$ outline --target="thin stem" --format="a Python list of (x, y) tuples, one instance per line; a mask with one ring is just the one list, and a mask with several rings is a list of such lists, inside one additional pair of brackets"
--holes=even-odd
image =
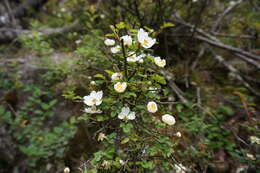
[(126, 52), (125, 51), (124, 40), (122, 38), (121, 42), (121, 45), (124, 58), (124, 71), (126, 79), (127, 81), (128, 79), (128, 77), (127, 64), (128, 66), (127, 61)]

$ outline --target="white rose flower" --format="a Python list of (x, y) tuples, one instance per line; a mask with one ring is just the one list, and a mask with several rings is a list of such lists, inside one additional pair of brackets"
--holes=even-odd
[(174, 125), (176, 121), (175, 120), (175, 119), (172, 115), (166, 114), (162, 116), (162, 121), (167, 124), (170, 125)]
[(160, 67), (164, 67), (166, 64), (166, 60), (162, 59), (159, 57), (155, 57), (154, 60), (155, 64)]
[(246, 157), (251, 160), (256, 160), (256, 158), (254, 157), (255, 156), (249, 153), (248, 154), (247, 152)]
[(153, 113), (157, 112), (158, 108), (156, 103), (153, 101), (152, 101), (148, 103), (147, 106), (147, 110), (152, 113)]
[(98, 136), (97, 140), (99, 141), (103, 141), (106, 137), (107, 136), (103, 133), (99, 133)]
[(123, 40), (124, 44), (124, 45), (131, 46), (132, 44), (132, 40), (131, 36), (127, 35), (123, 36), (120, 38)]
[(89, 106), (95, 106), (95, 105), (97, 106), (101, 104), (102, 102), (103, 91), (97, 91), (99, 92), (93, 91), (89, 94), (91, 95), (85, 96), (83, 97), (84, 101), (85, 104)]
[(127, 87), (127, 83), (125, 82), (118, 82), (114, 85), (114, 89), (119, 93), (123, 93), (125, 91)]
[(130, 108), (128, 107), (124, 107), (120, 110), (122, 111), (118, 114), (118, 118), (124, 120), (125, 121), (130, 120), (134, 120), (135, 118), (135, 112), (130, 112)]
[(143, 61), (143, 57), (147, 56), (144, 54), (140, 54), (142, 55), (137, 56), (135, 52), (131, 51), (128, 53), (127, 62), (138, 62)]
[(250, 136), (250, 139), (251, 143), (255, 143), (259, 145), (260, 145), (260, 139), (258, 137), (254, 136)]
[(123, 75), (120, 71), (120, 73), (113, 73), (111, 76), (112, 81), (121, 80), (123, 79)]
[(144, 60), (142, 59), (141, 58), (138, 62), (142, 64), (143, 62), (144, 64)]
[(115, 44), (115, 40), (111, 39), (106, 39), (104, 42), (105, 45), (108, 46), (113, 46)]
[(122, 48), (118, 45), (116, 46), (115, 46), (110, 49), (113, 54), (119, 53), (121, 49)]
[(140, 28), (137, 35), (138, 42), (140, 43), (142, 47), (146, 48), (150, 48), (155, 44), (156, 40), (157, 39), (154, 39), (148, 36), (148, 33), (146, 32), (141, 28)]
[(90, 84), (92, 85), (96, 85), (96, 82), (95, 81), (91, 81)]
[(65, 167), (63, 172), (66, 173), (70, 173), (70, 168), (69, 167)]
[(176, 135), (177, 137), (181, 137), (181, 133), (179, 132), (177, 132)]
[(97, 108), (94, 106), (87, 108), (84, 109), (85, 114), (86, 113), (93, 114), (98, 114), (103, 112), (99, 109), (95, 109)]
[(77, 44), (79, 44), (83, 41), (81, 40), (76, 40), (75, 43)]

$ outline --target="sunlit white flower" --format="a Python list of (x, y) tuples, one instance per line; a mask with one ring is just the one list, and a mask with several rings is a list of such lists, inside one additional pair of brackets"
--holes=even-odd
[(85, 108), (84, 111), (85, 113), (94, 114), (98, 114), (103, 112), (101, 110), (96, 108), (96, 106), (91, 106), (93, 107)]
[(148, 33), (146, 32), (141, 28), (140, 28), (137, 35), (138, 42), (140, 43), (142, 47), (146, 48), (150, 48), (155, 44), (156, 40), (157, 39), (154, 39), (148, 36)]
[(144, 54), (139, 54), (141, 55), (137, 56), (137, 60), (139, 63), (143, 63), (144, 62), (143, 58), (147, 56)]
[(174, 125), (176, 121), (175, 120), (175, 119), (172, 115), (166, 114), (162, 116), (162, 121), (167, 124), (170, 125)]
[(256, 160), (256, 158), (254, 157), (255, 156), (249, 153), (248, 154), (247, 152), (246, 157), (251, 160)]
[(79, 44), (83, 41), (79, 39), (79, 40), (74, 41), (76, 42), (74, 43)]
[(123, 41), (125, 46), (126, 45), (131, 46), (132, 44), (132, 37), (128, 35), (124, 35), (126, 36), (122, 36), (121, 38)]
[(97, 106), (101, 104), (102, 103), (103, 91), (97, 91), (99, 92), (93, 91), (89, 94), (91, 95), (85, 96), (83, 97), (84, 101), (85, 104), (89, 106), (93, 106), (95, 105)]
[(99, 133), (98, 136), (97, 140), (99, 141), (103, 141), (106, 137), (107, 136), (103, 133)]
[(177, 132), (176, 135), (177, 137), (181, 137), (182, 136), (180, 132)]
[(127, 61), (130, 62), (138, 62), (142, 61), (143, 57), (147, 56), (144, 54), (140, 54), (142, 55), (137, 56), (135, 52), (131, 51), (128, 53)]
[(250, 136), (250, 139), (251, 143), (255, 143), (259, 145), (260, 145), (260, 139), (258, 137), (254, 136)]
[(96, 85), (96, 82), (95, 81), (91, 81), (90, 84), (92, 85)]
[(121, 49), (122, 48), (118, 45), (116, 46), (115, 46), (110, 49), (113, 54), (119, 53)]
[(122, 111), (118, 114), (118, 118), (126, 121), (129, 120), (134, 120), (135, 118), (135, 112), (130, 112), (130, 108), (128, 107), (124, 107), (120, 110)]
[(123, 79), (123, 74), (121, 73), (113, 73), (111, 77), (112, 81), (121, 80)]
[(105, 39), (104, 44), (108, 46), (113, 46), (115, 44), (115, 40), (111, 39)]
[(175, 167), (176, 173), (185, 173), (186, 170), (187, 172), (187, 168), (185, 167), (181, 164), (175, 164), (174, 167)]
[(162, 59), (159, 57), (155, 57), (154, 60), (155, 64), (160, 67), (164, 67), (166, 64), (166, 60)]
[(70, 173), (70, 168), (69, 167), (65, 167), (63, 172), (66, 173)]
[(118, 93), (122, 93), (126, 90), (127, 86), (127, 83), (125, 82), (116, 82), (118, 83), (114, 84), (114, 88)]
[(105, 19), (103, 18), (107, 17), (103, 14), (100, 15), (101, 19)]
[(153, 113), (157, 112), (158, 108), (156, 103), (153, 101), (152, 101), (148, 103), (147, 106), (147, 110), (152, 113)]

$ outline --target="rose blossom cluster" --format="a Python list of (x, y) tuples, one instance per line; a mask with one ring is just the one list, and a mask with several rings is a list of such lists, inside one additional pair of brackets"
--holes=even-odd
[[(135, 39), (130, 35), (125, 35), (117, 38), (122, 44), (116, 45), (116, 40), (108, 38), (104, 40), (104, 44), (110, 47), (111, 54), (123, 53), (123, 47), (129, 47), (134, 44), (138, 44), (140, 48), (141, 47), (145, 49), (149, 49), (156, 43), (156, 39), (149, 36), (149, 33), (144, 30), (145, 29), (140, 28), (137, 33)], [(93, 114), (102, 113), (102, 110), (96, 108), (102, 103), (103, 91), (92, 91), (88, 96), (83, 97), (83, 101), (87, 106), (84, 111), (87, 113)], [(125, 74), (121, 72), (116, 72), (111, 75), (111, 79), (114, 84), (113, 88), (118, 94), (123, 93), (127, 90), (128, 82), (124, 77)], [(122, 107), (120, 113), (116, 116), (121, 120), (126, 121), (134, 120), (136, 117), (136, 112), (131, 111), (129, 106)], [(130, 51), (126, 53), (126, 59), (127, 63), (143, 63), (145, 58), (147, 55), (143, 53), (138, 55), (135, 51)], [(149, 101), (147, 104), (147, 111), (152, 114), (156, 113), (159, 109), (159, 107), (155, 101)], [(174, 125), (176, 121), (174, 117), (170, 114), (166, 114), (161, 117), (162, 121), (168, 125)], [(155, 65), (162, 68), (166, 66), (166, 60), (159, 57), (153, 57), (153, 61)]]

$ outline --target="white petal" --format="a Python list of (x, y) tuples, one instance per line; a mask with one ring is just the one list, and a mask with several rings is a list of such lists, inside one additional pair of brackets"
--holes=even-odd
[(120, 38), (123, 39), (124, 43), (124, 45), (128, 45), (128, 46), (132, 45), (132, 40), (131, 36), (127, 35), (123, 36)]
[(145, 38), (145, 40), (140, 44), (145, 48), (150, 48), (155, 44), (156, 40), (157, 39), (153, 39), (150, 37), (149, 37)]
[(127, 83), (125, 82), (122, 83), (123, 88), (126, 88), (127, 87)]
[(115, 43), (116, 42), (112, 39), (106, 39), (104, 42), (105, 45), (109, 46), (113, 46)]
[(118, 45), (114, 47), (113, 47), (110, 49), (113, 54), (119, 53), (121, 49), (122, 48)]
[(128, 116), (128, 119), (133, 120), (135, 119), (135, 112), (131, 112)]
[(174, 125), (176, 121), (175, 120), (175, 119), (172, 115), (166, 114), (162, 116), (162, 121), (167, 124), (170, 125)]
[(120, 119), (124, 119), (126, 115), (127, 114), (125, 114), (121, 112), (121, 113), (118, 114), (118, 118)]
[(101, 100), (103, 96), (103, 91), (98, 91), (96, 94), (96, 98), (97, 100)]
[(125, 113), (123, 114), (128, 115), (130, 111), (130, 108), (128, 107), (124, 107), (121, 109), (121, 113)]
[(92, 91), (90, 94), (90, 97), (92, 97), (96, 98), (96, 93), (97, 95), (96, 91)]
[(86, 105), (91, 106), (92, 106), (96, 103), (94, 103), (92, 97), (90, 96), (85, 96), (84, 99), (84, 101), (83, 101)]
[(148, 33), (146, 32), (141, 28), (140, 28), (137, 35), (138, 40), (140, 43), (144, 43), (143, 42), (146, 37), (148, 37)]
[(84, 111), (86, 113), (93, 113), (92, 109), (90, 108), (85, 108)]
[(97, 100), (95, 104), (96, 104), (96, 106), (100, 105), (102, 102), (102, 100)]

